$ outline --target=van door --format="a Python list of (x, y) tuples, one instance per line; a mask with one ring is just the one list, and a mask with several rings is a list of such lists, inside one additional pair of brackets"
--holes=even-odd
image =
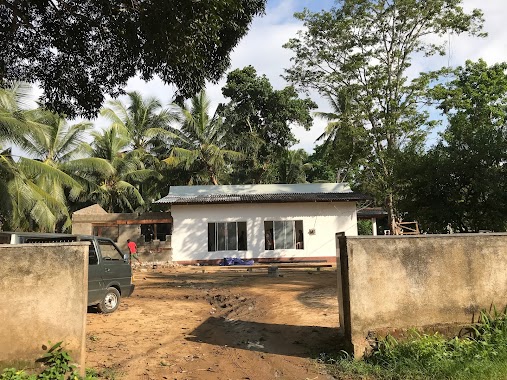
[(105, 239), (97, 238), (97, 242), (100, 248), (101, 260), (101, 265), (103, 268), (102, 277), (106, 289), (111, 286), (118, 287), (122, 296), (128, 295), (130, 294), (125, 294), (130, 291), (131, 279), (131, 270), (130, 263), (125, 259), (123, 254), (117, 246), (109, 239)]
[(102, 265), (100, 265), (98, 252), (94, 240), (88, 240), (82, 239), (90, 242), (89, 251), (89, 260), (88, 283), (88, 305), (95, 305), (101, 302), (105, 295), (106, 290), (105, 285), (103, 279), (103, 272), (104, 270)]

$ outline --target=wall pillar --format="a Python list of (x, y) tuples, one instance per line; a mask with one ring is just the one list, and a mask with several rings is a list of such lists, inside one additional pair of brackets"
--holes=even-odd
[(89, 242), (67, 242), (69, 243), (0, 244), (0, 299), (2, 303), (0, 310), (0, 369), (15, 366), (19, 363), (28, 366), (45, 353), (41, 349), (41, 344), (63, 342), (63, 347), (71, 354), (73, 361), (78, 364), (79, 374), (85, 376), (87, 298), (88, 278), (88, 256)]
[(372, 224), (372, 230), (373, 236), (377, 236), (377, 222), (376, 218), (371, 218)]

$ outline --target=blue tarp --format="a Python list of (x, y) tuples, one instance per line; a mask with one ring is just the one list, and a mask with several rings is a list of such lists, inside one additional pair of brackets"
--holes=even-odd
[(254, 260), (243, 260), (238, 258), (234, 258), (226, 257), (227, 258), (223, 258), (220, 264), (221, 266), (225, 266), (244, 265), (252, 265), (254, 264)]

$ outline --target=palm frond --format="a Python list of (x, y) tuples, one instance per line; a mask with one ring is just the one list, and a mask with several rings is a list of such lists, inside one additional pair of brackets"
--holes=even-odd
[(129, 173), (125, 175), (125, 179), (131, 181), (141, 183), (144, 181), (151, 179), (162, 179), (162, 175), (156, 171), (155, 170), (147, 169), (140, 169), (142, 170), (137, 170), (130, 172)]
[(82, 190), (80, 184), (69, 175), (61, 170), (57, 168), (51, 166), (39, 161), (25, 158), (21, 158), (19, 161), (19, 166), (23, 173), (28, 177), (34, 179), (35, 182), (39, 180), (44, 179), (48, 180), (52, 182), (56, 181), (63, 186), (71, 188), (77, 188)]
[(78, 175), (83, 175), (86, 173), (99, 173), (104, 176), (109, 176), (114, 174), (115, 170), (111, 163), (105, 159), (94, 157), (90, 157), (75, 160), (67, 162), (61, 165), (62, 170), (67, 173), (74, 173)]

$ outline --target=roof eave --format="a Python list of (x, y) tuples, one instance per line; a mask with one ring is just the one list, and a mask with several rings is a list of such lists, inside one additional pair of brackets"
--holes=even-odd
[(249, 201), (245, 200), (237, 201), (198, 201), (184, 202), (180, 201), (172, 202), (158, 202), (159, 204), (182, 205), (199, 205), (222, 204), (269, 204), (292, 203), (328, 203), (351, 202), (355, 202), (363, 200), (368, 200), (372, 198), (366, 196), (364, 197), (359, 197), (343, 199), (337, 199), (333, 200), (325, 199), (317, 199), (309, 201), (307, 200), (300, 200), (296, 199), (292, 200), (284, 200), (272, 201), (266, 200), (264, 201), (260, 200), (254, 201), (256, 200)]

